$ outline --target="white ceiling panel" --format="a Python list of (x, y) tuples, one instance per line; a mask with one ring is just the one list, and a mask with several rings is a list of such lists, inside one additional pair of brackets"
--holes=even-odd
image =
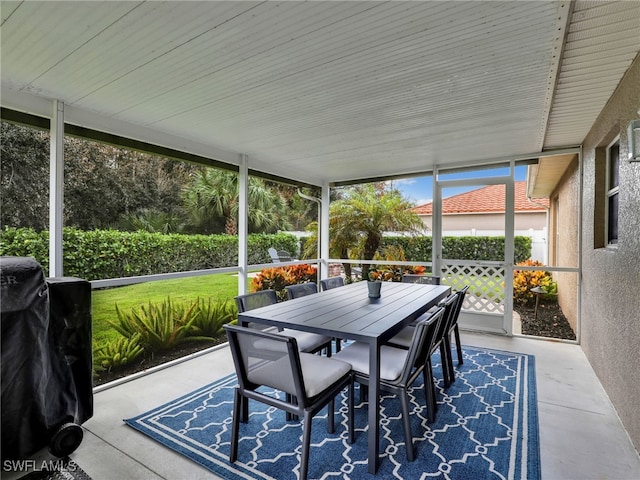
[[(3, 105), (19, 109), (25, 94), (64, 101), (69, 108), (68, 122), (80, 117), (84, 126), (105, 129), (145, 141), (165, 136), (168, 147), (205, 150), (249, 155), (249, 167), (313, 183), (329, 182), (430, 171), (435, 165), (470, 163), (538, 152), (545, 148), (579, 144), (639, 50), (640, 2), (469, 1), (449, 2), (432, 1), (200, 2), (125, 1), (121, 2), (1, 2), (1, 64)], [(24, 102), (25, 112), (34, 102)]]
[(640, 49), (640, 2), (618, 2), (583, 1), (575, 3), (565, 44), (561, 71), (558, 77), (552, 112), (545, 139), (545, 147), (552, 148), (572, 144), (580, 144), (588, 131)]

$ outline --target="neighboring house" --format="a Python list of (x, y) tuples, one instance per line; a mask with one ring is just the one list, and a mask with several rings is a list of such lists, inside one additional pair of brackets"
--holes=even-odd
[[(485, 235), (504, 235), (505, 225), (505, 185), (491, 185), (442, 199), (442, 236)], [(549, 202), (547, 198), (532, 200), (527, 199), (527, 185), (525, 181), (515, 182), (514, 203), (515, 235), (528, 236), (532, 238), (532, 257), (546, 264), (547, 256), (547, 235)], [(428, 229), (432, 230), (432, 203), (428, 203), (413, 208)]]

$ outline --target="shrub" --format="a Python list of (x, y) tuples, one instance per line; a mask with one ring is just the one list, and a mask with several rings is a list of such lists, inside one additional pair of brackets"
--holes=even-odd
[(123, 336), (117, 340), (94, 346), (94, 365), (96, 369), (109, 370), (129, 364), (146, 351), (152, 354), (162, 350), (168, 350), (184, 342), (191, 341), (209, 341), (223, 334), (223, 324), (234, 322), (237, 317), (237, 309), (234, 303), (228, 300), (218, 301), (198, 299), (192, 304), (173, 304), (170, 299), (160, 304), (150, 303), (148, 307), (143, 307), (139, 310), (134, 309), (129, 313), (122, 312), (116, 304), (118, 323), (108, 322)]
[(193, 329), (191, 334), (198, 336), (202, 336), (215, 338), (223, 333), (223, 325), (232, 322), (237, 316), (237, 308), (234, 303), (228, 300), (220, 301), (197, 299), (196, 317), (192, 324)]
[[(94, 280), (223, 267), (237, 264), (238, 240), (236, 236), (224, 235), (194, 235), (151, 233), (142, 231), (124, 232), (114, 230), (99, 230), (85, 231), (68, 227), (63, 230), (63, 250), (65, 275)], [(0, 231), (0, 255), (31, 256), (42, 265), (46, 274), (48, 267), (48, 231), (36, 232), (32, 229), (7, 227)], [(504, 256), (504, 237), (484, 237), (444, 237), (443, 242), (443, 257), (462, 260), (502, 260)], [(268, 247), (289, 251), (295, 255), (299, 250), (299, 242), (304, 242), (304, 238), (299, 240), (292, 234), (281, 233), (277, 234), (250, 234), (248, 238), (248, 264), (269, 263)], [(405, 237), (388, 237), (384, 236), (380, 251), (393, 247), (403, 251), (408, 260), (430, 262), (432, 258), (431, 236)], [(514, 262), (520, 262), (531, 256), (531, 238), (519, 236), (515, 238)]]
[(48, 275), (48, 257), (49, 243), (48, 232), (37, 232), (31, 228), (6, 228), (0, 231), (0, 255), (7, 256), (32, 257), (43, 267), (45, 275)]
[(130, 313), (123, 313), (116, 304), (116, 311), (119, 323), (109, 322), (119, 333), (128, 338), (136, 334), (140, 334), (140, 342), (144, 349), (152, 353), (170, 349), (186, 341), (195, 340), (212, 340), (212, 337), (196, 336), (192, 334), (194, 323), (197, 317), (197, 301), (189, 306), (182, 304), (173, 304), (169, 298), (165, 302), (158, 304), (149, 303), (148, 308), (141, 306), (140, 310), (132, 309)]
[[(372, 267), (369, 271), (369, 280), (375, 280), (401, 282), (403, 274), (424, 274), (426, 270), (425, 266), (410, 266), (388, 265), (384, 265), (379, 267)], [(401, 245), (388, 245), (382, 248), (383, 255), (376, 254), (375, 259), (383, 259), (389, 261), (406, 261), (405, 252)]]
[[(443, 258), (462, 260), (473, 260), (502, 261), (504, 257), (504, 236), (472, 236), (458, 237), (448, 236), (443, 238)], [(382, 241), (381, 250), (389, 246), (400, 246), (404, 251), (407, 259), (411, 261), (432, 261), (432, 241), (431, 236), (401, 237), (394, 236), (385, 236)], [(522, 262), (531, 256), (531, 237), (516, 236), (514, 240), (515, 245), (514, 254), (514, 262)]]
[[(525, 304), (531, 303), (535, 301), (535, 294), (530, 291), (537, 286), (543, 288), (549, 295), (553, 295), (557, 294), (557, 284), (553, 279), (550, 273), (542, 270), (514, 270), (513, 290), (514, 302)], [(515, 265), (517, 266), (544, 266), (538, 261), (530, 259)]]
[(122, 337), (115, 341), (111, 341), (101, 346), (94, 349), (94, 365), (98, 368), (109, 371), (113, 368), (121, 367), (133, 362), (144, 352), (143, 348), (140, 344), (140, 334), (135, 334), (128, 338)]
[(316, 267), (308, 264), (301, 264), (297, 265), (293, 265), (286, 267), (289, 273), (292, 277), (295, 284), (302, 283), (313, 282), (317, 282), (317, 271)]
[(415, 274), (420, 275), (425, 274), (426, 268), (422, 266), (396, 266), (384, 265), (377, 268), (369, 269), (369, 280), (374, 280), (396, 282), (402, 282), (402, 278), (404, 274)]
[(317, 282), (317, 269), (313, 266), (305, 264), (287, 266), (264, 269), (256, 276), (252, 279), (251, 288), (252, 292), (271, 289), (275, 290), (280, 301), (287, 299), (285, 286), (310, 282)]
[[(298, 239), (294, 235), (285, 233), (271, 234), (261, 234), (255, 233), (248, 236), (248, 264), (270, 263), (271, 259), (267, 251), (271, 246), (277, 250), (283, 250), (289, 252), (296, 257), (300, 249)], [(236, 244), (237, 246), (237, 237)]]
[[(85, 231), (65, 226), (63, 233), (64, 275), (94, 280), (224, 267), (238, 264), (238, 240), (236, 236), (226, 235), (194, 235), (151, 233), (143, 231), (125, 232), (114, 230), (99, 230)], [(36, 232), (32, 229), (7, 227), (0, 231), (0, 255), (30, 256), (42, 265), (47, 275), (49, 239), (48, 231)], [(297, 238), (289, 233), (274, 234), (250, 234), (248, 238), (248, 255), (250, 264), (267, 263), (271, 261), (268, 252), (269, 247), (297, 252)]]

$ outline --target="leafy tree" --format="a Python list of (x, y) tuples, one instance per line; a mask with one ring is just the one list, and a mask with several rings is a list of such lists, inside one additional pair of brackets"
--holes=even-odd
[(292, 230), (299, 231), (304, 231), (307, 225), (317, 220), (318, 214), (318, 207), (317, 203), (307, 200), (297, 193), (299, 189), (306, 196), (317, 197), (319, 192), (310, 188), (299, 188), (280, 184), (272, 185), (285, 200), (287, 204), (286, 213), (287, 217), (287, 221), (291, 224)]
[[(212, 219), (219, 218), (224, 219), (224, 232), (231, 235), (237, 234), (237, 222), (239, 209), (238, 192), (238, 175), (233, 172), (210, 168), (205, 168), (195, 173), (192, 182), (184, 189), (183, 196), (185, 208), (189, 215), (192, 224), (202, 230), (210, 229)], [(260, 178), (250, 176), (248, 185), (249, 217), (249, 231), (267, 233), (289, 229), (290, 225), (286, 218), (286, 203), (283, 197)]]
[[(65, 225), (85, 229), (105, 228), (113, 226), (121, 216), (143, 212), (147, 209), (164, 212), (168, 215), (183, 215), (180, 192), (195, 167), (186, 163), (67, 136), (64, 147), (65, 158), (64, 173), (65, 181), (63, 221)], [(40, 231), (48, 227), (49, 183), (49, 133), (2, 121), (1, 126), (1, 171), (2, 199), (1, 226), (30, 227)]]
[(1, 122), (0, 127), (0, 180), (2, 207), (0, 211), (0, 225), (3, 229), (7, 226), (20, 227), (31, 227), (38, 231), (48, 228), (49, 182), (49, 136), (47, 132)]
[(117, 154), (112, 147), (66, 137), (65, 142), (64, 181), (64, 224), (86, 230), (97, 228), (107, 228), (113, 225), (120, 215), (128, 211), (134, 194), (127, 189), (128, 180), (121, 178)]
[[(189, 164), (165, 158), (79, 139), (67, 138), (65, 142), (65, 224), (87, 230), (95, 228), (106, 228), (116, 226), (120, 219), (135, 216), (144, 217), (153, 211), (162, 213), (175, 222), (177, 217), (183, 216), (180, 192), (194, 167)], [(168, 227), (173, 231), (179, 230), (179, 220), (176, 225)]]
[[(218, 233), (223, 232), (236, 233), (238, 208), (236, 174), (78, 138), (65, 136), (65, 183), (63, 221), (65, 225), (85, 230), (113, 228), (159, 232)], [(0, 227), (28, 227), (41, 231), (49, 227), (49, 132), (1, 121), (1, 168), (2, 208), (0, 212)], [(295, 188), (251, 177), (249, 185), (250, 213), (250, 231), (268, 233), (300, 227), (315, 219), (317, 210), (315, 205), (297, 195)]]
[(183, 220), (176, 215), (172, 215), (162, 211), (146, 209), (144, 209), (135, 213), (125, 214), (121, 216), (118, 226), (120, 230), (129, 231), (133, 231), (142, 230), (147, 232), (168, 234), (169, 233), (181, 233), (186, 230)]

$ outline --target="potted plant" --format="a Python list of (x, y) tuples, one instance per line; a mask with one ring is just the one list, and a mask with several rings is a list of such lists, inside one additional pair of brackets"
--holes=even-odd
[(381, 294), (381, 290), (382, 280), (383, 273), (379, 270), (375, 269), (376, 270), (369, 270), (368, 275), (368, 296), (371, 298), (380, 298)]

